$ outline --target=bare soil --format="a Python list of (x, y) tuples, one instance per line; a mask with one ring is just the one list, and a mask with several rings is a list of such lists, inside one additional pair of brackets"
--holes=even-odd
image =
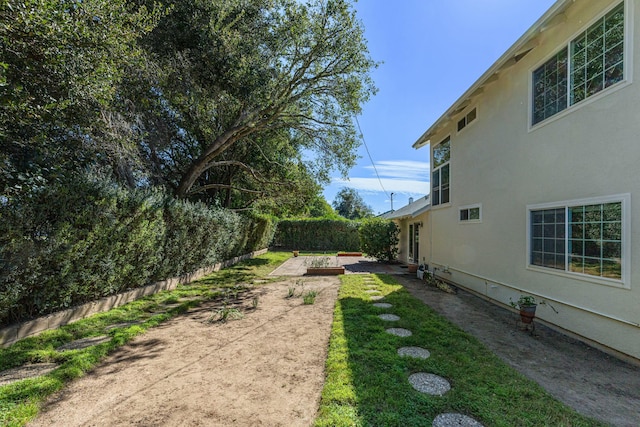
[[(209, 303), (149, 331), (112, 355), (101, 365), (85, 377), (72, 383), (47, 401), (40, 416), (30, 426), (307, 426), (313, 424), (324, 380), (324, 366), (339, 281), (336, 277), (304, 277), (305, 288), (320, 291), (314, 305), (303, 305), (302, 298), (285, 298), (289, 289), (300, 277), (292, 277), (285, 281), (265, 285), (252, 291), (261, 298), (257, 310), (250, 309), (251, 294), (244, 299), (244, 319), (222, 323), (207, 322), (216, 307)], [(555, 397), (580, 412), (615, 426), (640, 426), (640, 367), (626, 363), (539, 324), (533, 335), (517, 329), (514, 314), (463, 291), (453, 294), (445, 293), (410, 276), (395, 273), (397, 278), (413, 295), (481, 341), (500, 358), (542, 386)], [(348, 267), (348, 273), (371, 271), (381, 267), (357, 260)], [(276, 270), (277, 274), (296, 274), (303, 262), (295, 258), (294, 263), (285, 263), (290, 271)]]
[[(72, 383), (47, 401), (39, 417), (29, 425), (36, 426), (309, 426), (315, 418), (325, 377), (324, 370), (328, 342), (339, 282), (335, 277), (304, 278), (304, 291), (315, 290), (319, 292), (314, 304), (304, 305), (301, 297), (286, 298), (289, 288), (295, 284), (296, 279), (264, 285), (250, 292), (239, 309), (245, 314), (243, 319), (212, 323), (210, 319), (215, 310), (214, 304), (205, 304), (150, 331), (121, 348), (86, 376)], [(252, 299), (256, 294), (259, 298), (258, 308), (252, 309)], [(295, 292), (302, 292), (299, 285)]]

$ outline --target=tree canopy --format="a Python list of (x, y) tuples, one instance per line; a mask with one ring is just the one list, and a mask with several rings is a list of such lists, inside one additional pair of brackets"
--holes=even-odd
[(370, 217), (373, 215), (373, 211), (371, 207), (367, 205), (363, 198), (358, 193), (355, 189), (345, 187), (338, 192), (333, 202), (333, 207), (338, 214), (349, 219), (358, 219)]
[(313, 199), (334, 168), (345, 174), (354, 163), (359, 142), (351, 119), (376, 90), (369, 74), (376, 65), (369, 54), (363, 32), (350, 0), (186, 0), (164, 5), (152, 0), (9, 0), (0, 7), (0, 101), (0, 137), (4, 140), (0, 152), (1, 192), (19, 191), (23, 181), (45, 183), (62, 175), (97, 170), (130, 187), (161, 186), (178, 196), (239, 210), (263, 207), (285, 213), (304, 210), (304, 205)]

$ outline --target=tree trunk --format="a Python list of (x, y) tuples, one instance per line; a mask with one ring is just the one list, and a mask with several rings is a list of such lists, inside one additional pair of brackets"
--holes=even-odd
[(229, 147), (239, 139), (246, 134), (251, 133), (246, 131), (246, 126), (235, 126), (216, 138), (210, 146), (195, 160), (191, 163), (188, 169), (183, 175), (175, 193), (176, 197), (181, 198), (185, 198), (190, 191), (196, 181), (207, 168), (212, 159), (213, 159)]

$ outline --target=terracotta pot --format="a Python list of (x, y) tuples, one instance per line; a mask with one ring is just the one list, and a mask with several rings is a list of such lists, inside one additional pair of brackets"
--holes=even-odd
[(418, 269), (418, 265), (416, 264), (409, 264), (408, 267), (408, 272), (411, 273), (416, 273)]
[(520, 314), (522, 323), (528, 324), (532, 323), (535, 317), (535, 313), (536, 311), (537, 305), (532, 305), (530, 306), (521, 306), (520, 309)]

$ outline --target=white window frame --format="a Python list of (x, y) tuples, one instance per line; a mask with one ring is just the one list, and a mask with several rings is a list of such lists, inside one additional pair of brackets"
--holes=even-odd
[[(481, 223), (482, 221), (482, 205), (481, 203), (477, 203), (475, 204), (467, 205), (459, 207), (458, 212), (458, 222), (465, 224), (472, 223)], [(460, 218), (460, 213), (465, 210), (469, 211), (472, 209), (477, 209), (475, 208), (479, 209), (479, 218), (477, 219), (468, 219), (464, 220)]]
[[(630, 289), (631, 255), (631, 197), (629, 193), (615, 195), (572, 200), (530, 205), (526, 205), (526, 266), (528, 270), (561, 276), (577, 280), (621, 288)], [(531, 212), (536, 210), (565, 208), (597, 204), (615, 203), (620, 201), (622, 212), (622, 236), (621, 279), (613, 279), (569, 271), (567, 259), (565, 259), (565, 270), (560, 270), (531, 264)], [(568, 246), (566, 242), (568, 238), (568, 223), (565, 209), (565, 257), (568, 258)]]
[[(550, 123), (552, 123), (579, 109), (615, 92), (631, 84), (633, 80), (633, 45), (634, 1), (624, 0), (611, 5), (568, 38), (563, 44), (529, 69), (528, 78), (528, 131), (532, 132)], [(586, 31), (595, 23), (624, 2), (624, 53), (623, 76), (622, 80), (570, 106), (570, 91), (572, 70), (570, 57), (571, 53), (570, 45), (577, 37)], [(567, 68), (567, 107), (555, 114), (533, 125), (533, 75), (535, 71), (543, 65), (550, 59), (558, 54), (562, 49), (566, 49), (569, 57)]]
[[(473, 106), (472, 108), (467, 109), (467, 110), (464, 115), (461, 116), (459, 120), (457, 120), (455, 125), (456, 127), (457, 134), (459, 134), (463, 132), (470, 126), (474, 124), (478, 119), (478, 111), (477, 106)], [(458, 124), (461, 120), (465, 120), (465, 125), (460, 129), (458, 129)], [(469, 114), (474, 111), (475, 111), (475, 116), (470, 122), (468, 119)]]
[[(451, 205), (451, 167), (450, 163), (451, 159), (451, 151), (452, 147), (451, 142), (451, 137), (449, 136), (443, 139), (436, 145), (431, 148), (431, 171), (430, 175), (431, 199), (431, 209), (438, 208)], [(449, 159), (437, 167), (434, 167), (434, 158), (433, 154), (437, 147), (442, 144), (449, 142)], [(449, 180), (448, 184), (449, 198), (447, 202), (442, 203), (442, 176), (441, 171), (445, 166), (449, 166)], [(434, 204), (434, 194), (433, 175), (435, 172), (439, 172), (438, 187), (439, 190), (438, 195), (438, 203)]]

